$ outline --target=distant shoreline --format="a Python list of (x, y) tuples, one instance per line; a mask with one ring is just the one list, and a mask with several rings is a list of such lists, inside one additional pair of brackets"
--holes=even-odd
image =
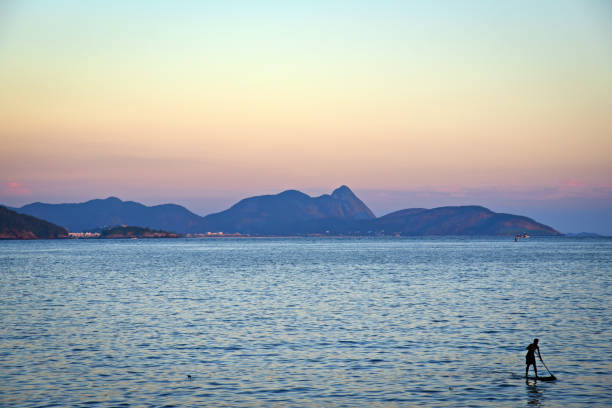
[[(261, 239), (284, 239), (288, 240), (303, 239), (342, 239), (346, 240), (355, 239), (410, 239), (414, 240), (421, 239), (442, 239), (446, 238), (467, 239), (477, 239), (494, 238), (500, 240), (505, 238), (509, 241), (514, 241), (513, 236), (509, 235), (416, 235), (409, 236), (407, 235), (401, 236), (385, 235), (381, 236), (365, 235), (328, 235), (324, 236), (280, 235), (260, 235), (256, 236), (240, 235), (228, 235), (219, 236), (201, 236), (197, 237), (175, 236), (157, 236), (135, 237), (126, 236), (79, 238), (71, 238), (67, 237), (57, 238), (9, 238), (0, 236), (0, 241), (35, 241), (52, 240), (79, 241), (137, 240), (143, 239), (148, 240), (178, 239), (195, 240), (209, 240), (238, 239), (250, 240)], [(594, 240), (601, 239), (612, 239), (612, 236), (602, 236), (604, 235), (590, 236), (558, 235), (543, 235), (539, 236), (533, 236), (527, 240), (523, 239), (520, 241), (562, 239)]]

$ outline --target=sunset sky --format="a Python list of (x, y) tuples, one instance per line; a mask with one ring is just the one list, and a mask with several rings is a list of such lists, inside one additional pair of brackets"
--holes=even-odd
[(75, 202), (112, 195), (149, 204), (174, 202), (202, 215), (223, 209), (246, 195), (275, 193), (292, 187), (310, 194), (327, 193), (342, 184), (348, 185), (379, 215), (394, 209), (480, 203), (496, 211), (515, 212), (535, 218), (565, 232), (593, 231), (612, 235), (612, 3), (608, 1), (258, 1), (4, 1), (0, 4), (0, 203), (17, 206), (35, 201)]

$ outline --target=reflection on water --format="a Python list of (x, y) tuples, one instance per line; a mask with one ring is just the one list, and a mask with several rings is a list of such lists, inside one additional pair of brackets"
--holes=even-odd
[[(0, 406), (196, 406), (397, 406), (500, 407), (529, 405), (577, 407), (608, 404), (612, 399), (610, 310), (612, 266), (612, 240), (548, 239), (529, 240), (432, 238), (424, 239), (266, 239), (0, 242)], [(543, 357), (560, 382), (524, 384), (524, 348), (538, 336)]]
[(536, 407), (542, 406), (542, 400), (543, 394), (537, 385), (537, 380), (526, 380), (527, 398), (527, 405), (530, 406), (538, 406)]

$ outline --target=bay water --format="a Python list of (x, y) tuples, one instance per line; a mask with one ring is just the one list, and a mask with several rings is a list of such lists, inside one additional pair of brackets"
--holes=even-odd
[[(67, 406), (263, 406), (294, 407), (513, 406), (612, 406), (612, 336), (610, 314), (612, 263), (612, 239), (574, 238), (533, 238), (516, 242), (507, 237), (443, 238), (268, 238), (0, 241), (0, 406), (36, 407)], [(525, 381), (525, 347), (537, 336), (544, 361), (558, 380), (554, 382)], [(539, 375), (549, 374), (538, 360)]]

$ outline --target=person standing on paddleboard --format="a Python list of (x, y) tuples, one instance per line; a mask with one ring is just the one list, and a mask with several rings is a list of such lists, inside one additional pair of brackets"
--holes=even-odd
[(537, 369), (535, 358), (535, 353), (537, 349), (538, 357), (542, 362), (540, 351), (538, 344), (539, 340), (535, 338), (532, 344), (526, 347), (527, 352), (526, 357), (526, 378), (528, 378), (528, 374), (529, 366), (532, 364), (535, 372), (535, 377), (538, 378)]

